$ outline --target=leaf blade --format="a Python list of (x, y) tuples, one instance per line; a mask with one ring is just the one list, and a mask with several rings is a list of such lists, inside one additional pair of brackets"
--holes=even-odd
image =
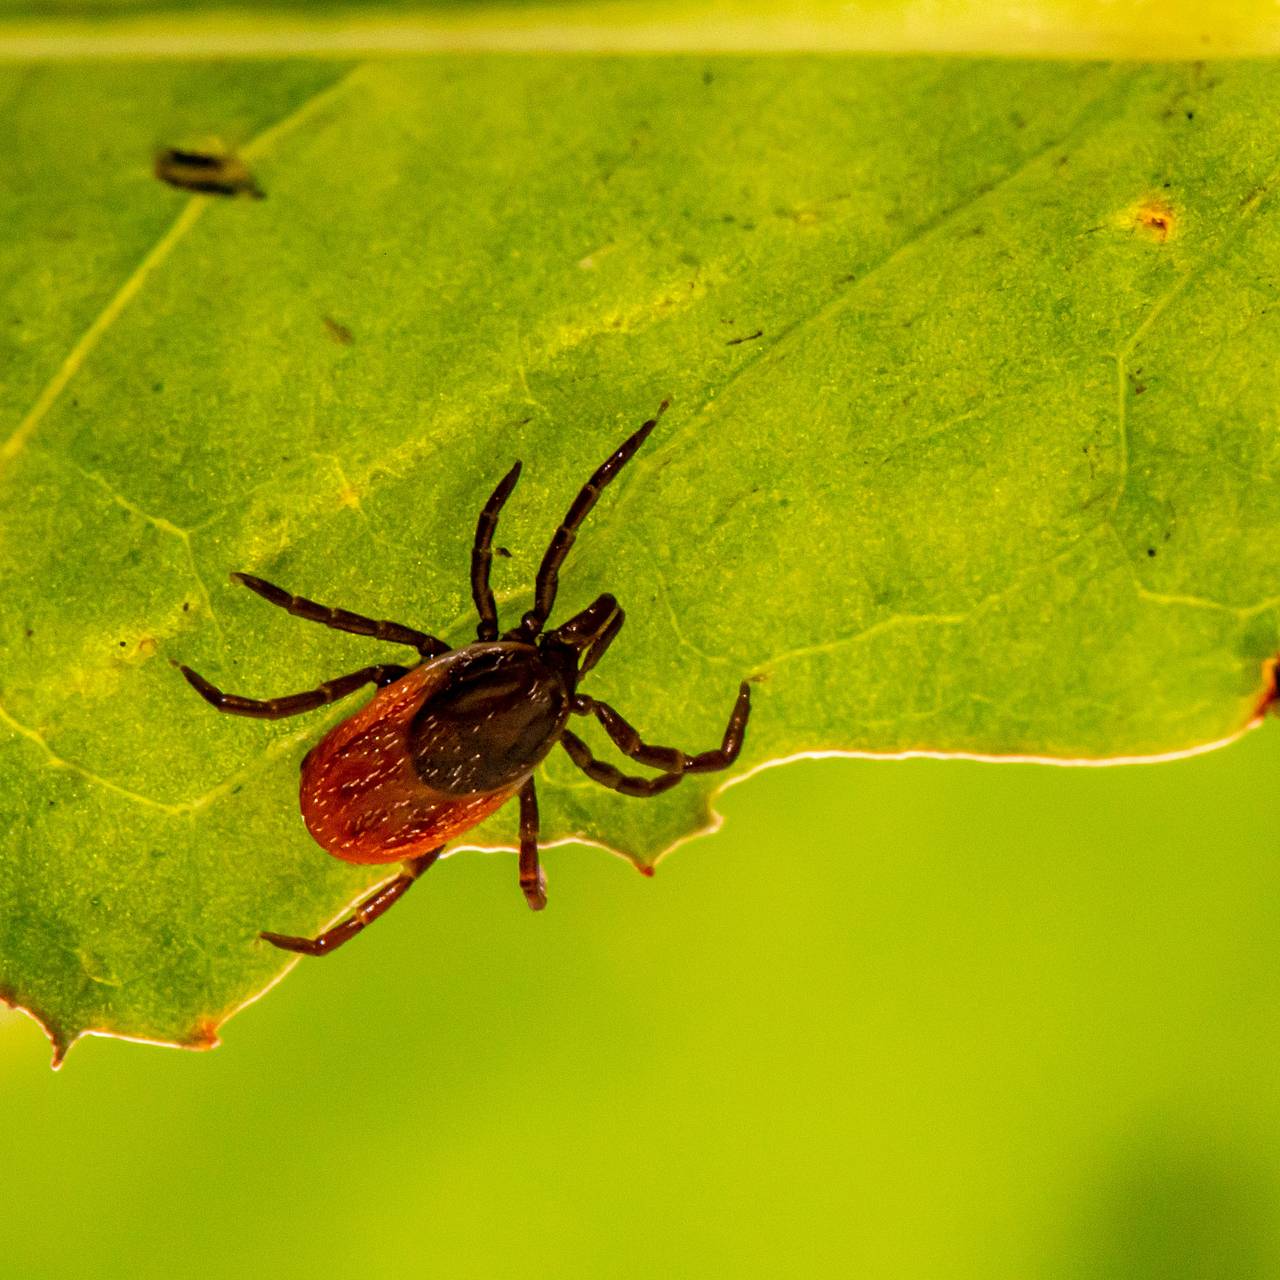
[[(516, 456), (526, 470), (499, 528), (495, 584), (504, 618), (519, 617), (547, 536), (587, 472), (667, 394), (673, 411), (589, 520), (565, 575), (558, 616), (611, 589), (628, 611), (627, 627), (590, 683), (651, 737), (695, 752), (717, 742), (740, 678), (760, 678), (740, 772), (804, 751), (1106, 757), (1172, 752), (1237, 734), (1256, 712), (1280, 629), (1274, 572), (1275, 379), (1267, 366), (1274, 174), (1251, 124), (1273, 91), (1269, 66), (1213, 70), (873, 60), (568, 60), (471, 58), (299, 70), (278, 127), (243, 145), (268, 198), (211, 202), (140, 184), (126, 252), (97, 260), (100, 275), (154, 262), (58, 387), (53, 299), (20, 277), (10, 307), (40, 313), (44, 407), (27, 373), (0, 478), (0, 578), (5, 582), (6, 880), (0, 903), (5, 991), (42, 1015), (62, 1043), (89, 1028), (196, 1044), (281, 969), (256, 932), (312, 932), (370, 882), (310, 845), (295, 812), (296, 760), (343, 709), (276, 726), (216, 717), (164, 661), (186, 661), (232, 691), (267, 697), (370, 662), (368, 643), (297, 623), (226, 580), (230, 570), (258, 572), (305, 595), (466, 640), (474, 634), (465, 568), (476, 510)], [(707, 822), (714, 777), (645, 803), (600, 792), (555, 755), (540, 774), (544, 833), (622, 848), (642, 867)], [(192, 67), (154, 74), (146, 124), (124, 120), (134, 68), (41, 72), (58, 94), (92, 96), (135, 152)], [(122, 286), (96, 277), (72, 307), (88, 334)], [(475, 833), (478, 843), (512, 844), (506, 812)], [(208, 80), (210, 112), (226, 87)]]

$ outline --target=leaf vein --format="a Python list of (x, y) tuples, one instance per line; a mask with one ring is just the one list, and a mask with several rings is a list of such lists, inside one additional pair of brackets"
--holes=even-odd
[(50, 767), (75, 773), (91, 783), (130, 801), (170, 815), (184, 812), (184, 807), (167, 804), (144, 794), (131, 790), (98, 775), (81, 765), (57, 754), (39, 731), (24, 724), (11, 715), (4, 705), (0, 703), (0, 722), (14, 733), (37, 745), (43, 752)]

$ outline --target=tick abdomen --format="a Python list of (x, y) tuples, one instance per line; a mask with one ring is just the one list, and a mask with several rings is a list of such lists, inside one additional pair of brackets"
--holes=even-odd
[(568, 693), (532, 645), (504, 642), (471, 645), (426, 662), (379, 692), (359, 713), (334, 728), (303, 761), (300, 795), (301, 814), (314, 839), (331, 854), (354, 863), (386, 863), (417, 856), (472, 827), (510, 798), (555, 744), (568, 716)]

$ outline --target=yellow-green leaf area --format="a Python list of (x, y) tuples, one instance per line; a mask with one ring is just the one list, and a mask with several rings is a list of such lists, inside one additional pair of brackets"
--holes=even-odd
[[(1258, 708), (1279, 638), (1277, 368), (1276, 68), (1266, 64), (1154, 67), (885, 58), (430, 57), (353, 63), (104, 64), (4, 70), (0, 90), (16, 127), (0, 163), (13, 203), (0, 254), (4, 443), (0, 445), (0, 780), (0, 985), (65, 1044), (87, 1029), (198, 1044), (284, 966), (257, 931), (313, 932), (378, 876), (323, 855), (297, 814), (298, 760), (348, 707), (271, 725), (219, 716), (191, 693), (173, 661), (251, 697), (288, 693), (403, 652), (291, 619), (227, 580), (248, 570), (309, 596), (466, 642), (475, 635), (466, 568), (478, 507), (516, 457), (526, 468), (500, 525), (493, 581), (505, 620), (519, 619), (546, 541), (587, 473), (667, 396), (671, 412), (589, 519), (563, 575), (557, 619), (611, 590), (628, 613), (626, 627), (585, 688), (620, 708), (650, 740), (699, 751), (717, 743), (740, 679), (756, 681), (746, 748), (732, 776), (802, 751), (939, 752), (1101, 759), (1177, 752), (1237, 734)], [(713, 776), (645, 801), (602, 791), (557, 754), (538, 772), (544, 840), (595, 840), (645, 866), (706, 823)], [(156, 181), (154, 150), (211, 139), (245, 159), (265, 199), (194, 197)], [(512, 844), (516, 815), (506, 809), (475, 833), (477, 844)]]

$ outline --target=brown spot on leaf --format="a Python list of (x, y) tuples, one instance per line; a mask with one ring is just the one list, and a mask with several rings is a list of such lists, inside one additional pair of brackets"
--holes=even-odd
[(322, 319), (327, 332), (331, 339), (339, 345), (350, 346), (354, 340), (350, 329), (329, 315), (324, 315)]
[(154, 636), (142, 635), (131, 643), (123, 639), (118, 642), (118, 647), (127, 651), (119, 656), (126, 662), (137, 662), (147, 660), (154, 656), (157, 650), (157, 642)]
[(1165, 243), (1177, 233), (1177, 215), (1171, 203), (1162, 196), (1153, 196), (1145, 199), (1136, 206), (1131, 217), (1131, 225), (1137, 230), (1159, 243)]

